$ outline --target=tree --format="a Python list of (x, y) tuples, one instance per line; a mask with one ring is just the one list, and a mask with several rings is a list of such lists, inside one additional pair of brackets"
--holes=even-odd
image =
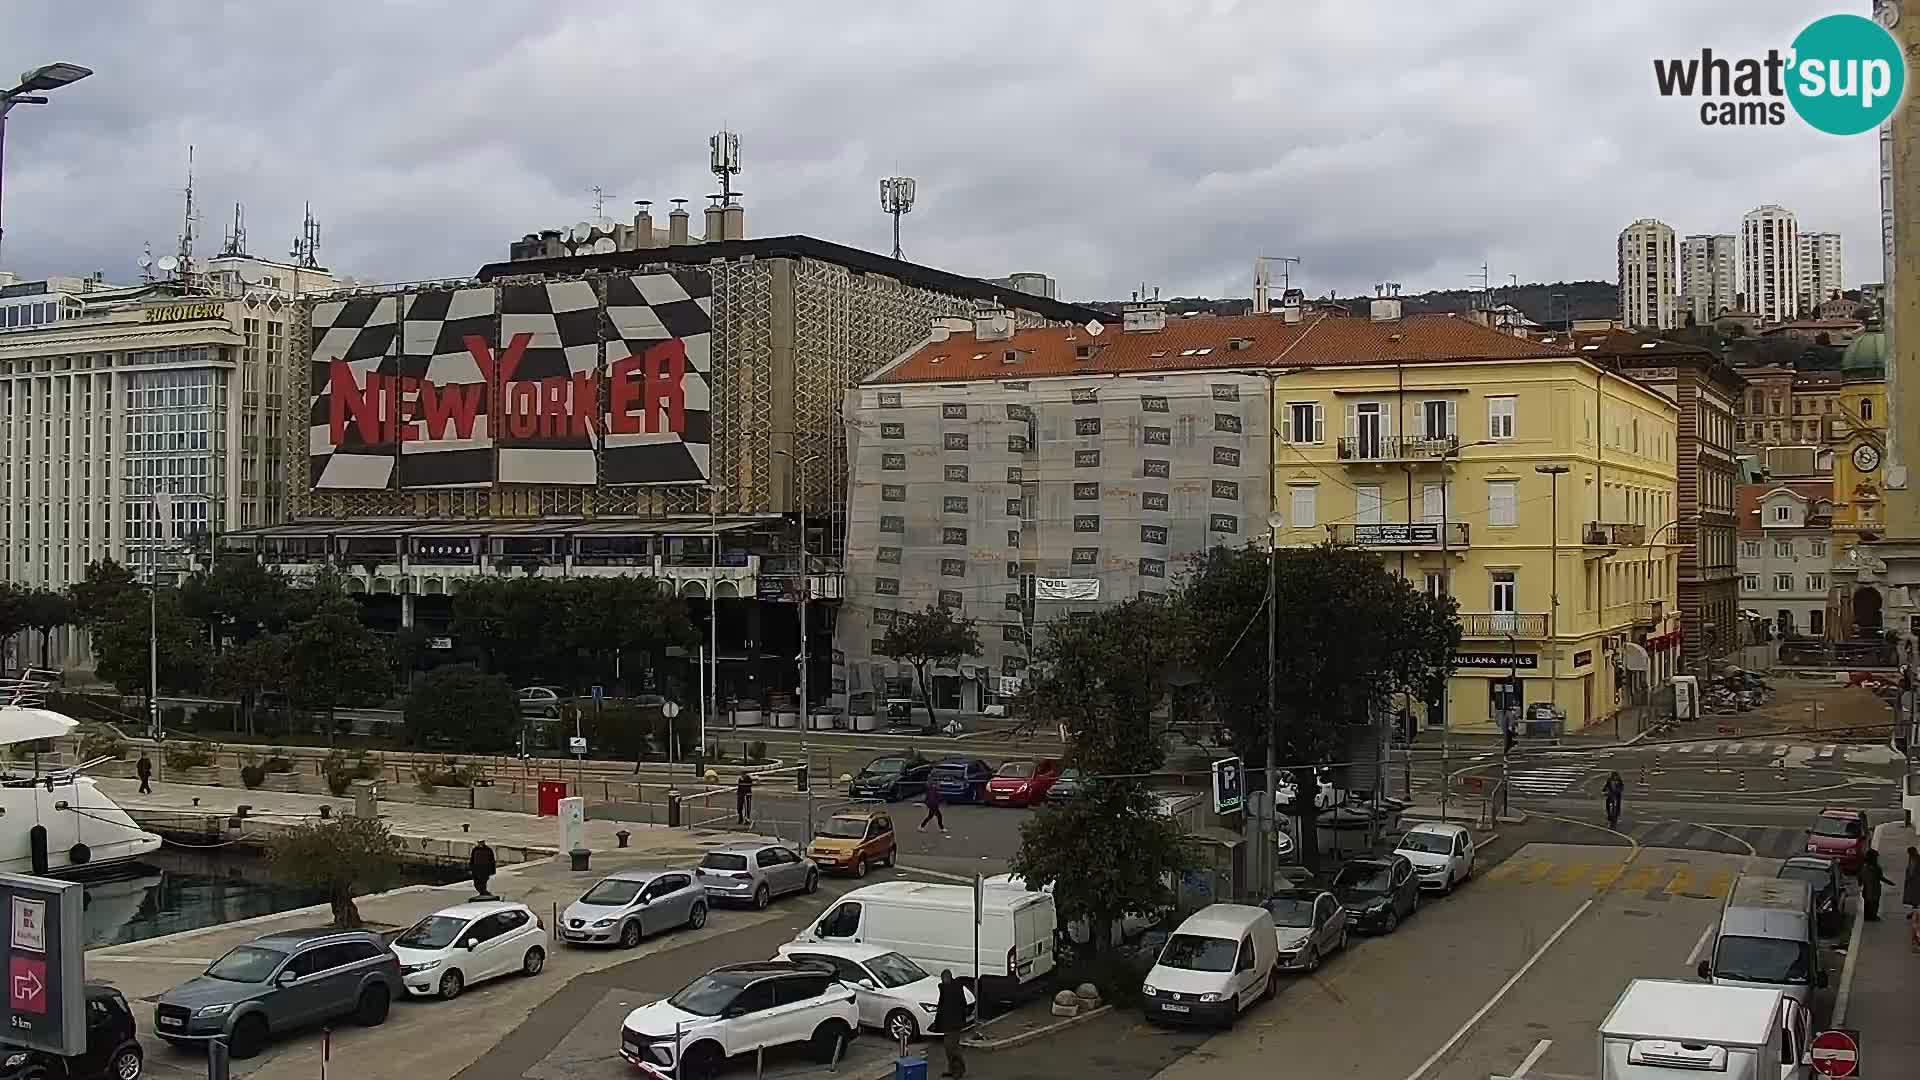
[(25, 604), (29, 591), (14, 582), (0, 581), (0, 667), (6, 667), (6, 646), (19, 633), (27, 628)]
[(938, 727), (931, 696), (930, 668), (937, 661), (957, 661), (963, 656), (979, 656), (981, 647), (974, 619), (958, 616), (949, 609), (934, 604), (922, 610), (900, 612), (879, 643), (877, 651), (884, 656), (909, 663), (914, 668), (929, 718), (929, 731)]
[(97, 617), (89, 624), (97, 674), (127, 695), (148, 694), (150, 641), (157, 641), (160, 689), (177, 692), (201, 690), (210, 661), (205, 641), (197, 634), (197, 626), (182, 612), (177, 589), (160, 588), (150, 605), (143, 591), (121, 598), (116, 608)]
[(351, 929), (362, 924), (355, 897), (384, 888), (397, 876), (399, 845), (385, 823), (375, 818), (346, 817), (332, 820), (321, 819), (298, 823), (271, 839), (267, 854), (273, 871), (291, 884), (326, 893), (332, 912), (332, 926)]
[[(646, 670), (672, 646), (692, 649), (701, 641), (688, 616), (686, 604), (654, 579), (628, 576), (583, 578), (541, 584), (563, 586), (561, 601), (569, 616), (563, 626), (575, 663), (575, 678), (607, 685), (615, 684), (617, 673)], [(570, 686), (579, 691), (579, 682)]]
[(182, 586), (183, 606), (188, 615), (202, 624), (216, 651), (225, 651), (228, 643), (243, 644), (266, 632), (282, 629), (288, 623), (292, 605), (290, 584), (284, 574), (249, 555), (224, 555), (208, 570), (194, 573)]
[(288, 695), (306, 708), (324, 711), (329, 745), (335, 736), (335, 712), (340, 705), (379, 699), (393, 686), (386, 645), (359, 621), (357, 605), (342, 596), (323, 602), (311, 616), (290, 628), (287, 634), (286, 670)]
[(121, 609), (137, 599), (144, 600), (144, 590), (130, 569), (109, 558), (92, 562), (87, 566), (83, 579), (68, 586), (68, 591), (77, 620), (90, 630), (98, 624), (117, 616)]
[(38, 632), (40, 639), (39, 664), (41, 668), (49, 667), (50, 637), (54, 630), (74, 623), (74, 606), (63, 592), (42, 588), (26, 593), (21, 601), (19, 617), (25, 628)]
[[(1313, 766), (1344, 759), (1353, 727), (1372, 724), (1378, 708), (1397, 693), (1429, 701), (1445, 688), (1460, 635), (1452, 597), (1431, 597), (1387, 569), (1376, 555), (1352, 547), (1323, 546), (1279, 550), (1274, 570), (1279, 619), (1274, 650), (1276, 761), (1294, 769), (1295, 813), (1302, 819), (1302, 861), (1317, 866)], [(1208, 672), (1203, 689), (1215, 717), (1230, 731), (1236, 751), (1248, 763), (1265, 762), (1269, 726), (1267, 647), (1263, 615), (1269, 554), (1251, 546), (1239, 549), (1215, 548), (1199, 559), (1174, 601), (1180, 616), (1175, 637), (1191, 650), (1187, 663), (1195, 671)]]
[(1164, 739), (1153, 722), (1167, 695), (1166, 674), (1179, 652), (1171, 631), (1174, 613), (1160, 601), (1136, 598), (1104, 611), (1049, 622), (1021, 701), (1026, 711), (1044, 726), (1065, 725), (1071, 743), (1070, 758), (1086, 778), (1080, 796), (1062, 804), (1049, 803), (1022, 824), (1021, 843), (1009, 866), (1032, 890), (1052, 886), (1064, 920), (1086, 917), (1091, 948), (1097, 953), (1109, 944), (1104, 929), (1126, 915), (1154, 915), (1174, 901), (1168, 884), (1193, 865), (1193, 855), (1176, 824), (1162, 812), (1147, 779), (1164, 764)]
[(213, 685), (216, 690), (234, 695), (240, 704), (240, 719), (249, 735), (255, 732), (254, 719), (255, 709), (264, 695), (271, 692), (285, 692), (289, 678), (289, 638), (283, 634), (264, 634), (230, 648), (214, 668)]
[(438, 668), (424, 676), (408, 696), (404, 717), (407, 736), (417, 745), (445, 739), (468, 751), (492, 751), (511, 745), (520, 722), (518, 699), (513, 687), (502, 676), (481, 672), (467, 665)]

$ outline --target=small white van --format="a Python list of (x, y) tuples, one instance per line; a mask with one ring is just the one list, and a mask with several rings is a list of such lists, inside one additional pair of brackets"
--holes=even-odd
[(1264, 908), (1237, 904), (1212, 904), (1187, 918), (1167, 941), (1141, 988), (1146, 1019), (1171, 1023), (1208, 1023), (1228, 1027), (1255, 1000), (1273, 996), (1277, 988), (1278, 948), (1271, 917)]
[[(933, 975), (949, 969), (957, 976), (970, 976), (975, 969), (974, 899), (972, 886), (891, 881), (853, 889), (794, 939), (795, 943), (856, 943), (882, 946), (905, 955)], [(982, 918), (978, 938), (978, 960), (981, 980), (975, 994), (983, 1000), (1004, 1001), (1017, 997), (1022, 989), (1052, 974), (1057, 915), (1052, 894), (1003, 888), (983, 888)]]

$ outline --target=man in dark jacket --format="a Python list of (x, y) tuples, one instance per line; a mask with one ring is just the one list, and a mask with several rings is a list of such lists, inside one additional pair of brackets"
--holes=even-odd
[(492, 896), (488, 891), (488, 881), (497, 869), (496, 855), (484, 839), (475, 844), (471, 851), (469, 859), (469, 868), (478, 898), (486, 898)]
[(152, 771), (152, 764), (148, 756), (143, 754), (138, 760), (136, 766), (136, 773), (140, 783), (139, 794), (152, 794), (151, 783)]
[(1880, 921), (1878, 911), (1882, 894), (1882, 886), (1894, 884), (1885, 875), (1877, 851), (1869, 848), (1864, 854), (1855, 875), (1861, 889), (1865, 921)]
[(750, 822), (752, 815), (753, 777), (751, 773), (743, 770), (739, 775), (736, 791), (736, 824), (744, 824)]
[(947, 1064), (942, 1076), (958, 1079), (965, 1076), (966, 1066), (962, 1053), (961, 1041), (965, 1034), (968, 1010), (967, 993), (975, 982), (971, 977), (955, 977), (949, 968), (941, 971), (939, 995), (936, 1010), (934, 1027), (941, 1037)]

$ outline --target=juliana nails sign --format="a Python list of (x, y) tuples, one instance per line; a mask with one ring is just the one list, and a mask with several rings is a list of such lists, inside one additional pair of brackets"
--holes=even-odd
[(149, 324), (224, 318), (226, 313), (226, 304), (218, 302), (195, 302), (143, 308), (143, 323)]

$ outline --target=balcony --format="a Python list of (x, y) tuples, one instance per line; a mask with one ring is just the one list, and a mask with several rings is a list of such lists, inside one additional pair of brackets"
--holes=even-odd
[(1510, 637), (1517, 639), (1536, 640), (1544, 639), (1547, 635), (1548, 616), (1544, 614), (1494, 613), (1464, 613), (1459, 616), (1463, 639), (1504, 639)]
[(1636, 601), (1633, 606), (1633, 620), (1636, 625), (1651, 627), (1660, 624), (1664, 618), (1664, 602), (1659, 599)]
[(1360, 435), (1340, 438), (1337, 445), (1338, 460), (1356, 463), (1383, 463), (1437, 461), (1459, 448), (1457, 436), (1427, 437), (1383, 435)]
[(1332, 528), (1333, 542), (1369, 549), (1412, 551), (1463, 549), (1469, 545), (1469, 530), (1467, 522), (1446, 522), (1445, 527), (1445, 544), (1442, 543), (1442, 525), (1437, 522), (1423, 523), (1335, 524)]
[(1616, 548), (1643, 546), (1646, 538), (1646, 528), (1643, 524), (1626, 523), (1587, 522), (1583, 531), (1583, 542), (1586, 546)]

